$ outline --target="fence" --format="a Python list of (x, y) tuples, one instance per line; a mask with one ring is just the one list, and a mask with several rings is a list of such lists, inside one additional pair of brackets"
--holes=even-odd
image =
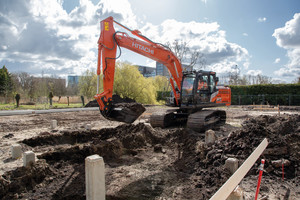
[(290, 94), (284, 95), (267, 95), (261, 94), (263, 95), (232, 95), (231, 100), (232, 98), (232, 105), (250, 105), (257, 104), (268, 105), (266, 104), (273, 105), (277, 105), (296, 106), (300, 106), (300, 95), (294, 95)]

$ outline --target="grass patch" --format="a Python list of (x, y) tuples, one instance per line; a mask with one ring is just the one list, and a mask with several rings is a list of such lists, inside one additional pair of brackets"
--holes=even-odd
[(0, 104), (0, 110), (38, 110), (51, 109), (74, 108), (78, 108), (83, 107), (82, 104), (83, 103), (70, 103), (68, 107), (68, 104), (53, 103), (53, 105), (51, 108), (49, 104), (45, 104), (27, 105), (20, 105), (17, 109), (16, 104)]

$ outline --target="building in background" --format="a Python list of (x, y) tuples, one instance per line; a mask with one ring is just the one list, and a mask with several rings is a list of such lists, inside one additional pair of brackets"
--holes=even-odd
[(144, 66), (138, 66), (138, 69), (143, 76), (146, 77), (155, 77), (156, 73), (155, 68)]
[(77, 86), (78, 85), (80, 76), (73, 76), (69, 75), (67, 78), (68, 87), (69, 86), (75, 86), (76, 85)]
[[(166, 66), (158, 62), (156, 62), (156, 75), (164, 76), (169, 77), (169, 72)], [(183, 71), (192, 71), (193, 69), (193, 67), (188, 65), (182, 64)]]
[(156, 76), (160, 75), (161, 76), (165, 76), (169, 77), (169, 72), (167, 68), (168, 67), (166, 67), (162, 64), (158, 62), (156, 62)]

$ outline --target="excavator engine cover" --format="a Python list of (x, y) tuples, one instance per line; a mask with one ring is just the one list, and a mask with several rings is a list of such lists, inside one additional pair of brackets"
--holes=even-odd
[(102, 115), (106, 118), (110, 120), (128, 123), (132, 123), (145, 111), (145, 107), (141, 104), (136, 102), (132, 99), (128, 98), (122, 98), (118, 95), (113, 95), (112, 99), (112, 103), (111, 107), (108, 112), (106, 112), (100, 111)]

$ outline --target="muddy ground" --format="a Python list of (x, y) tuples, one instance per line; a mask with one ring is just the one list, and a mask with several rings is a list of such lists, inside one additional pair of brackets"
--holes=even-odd
[[(225, 160), (229, 157), (238, 158), (240, 164), (244, 161), (265, 137), (270, 141), (267, 149), (242, 181), (240, 185), (244, 190), (245, 199), (254, 199), (258, 173), (257, 170), (262, 157), (266, 162), (261, 187), (260, 198), (269, 199), (300, 199), (300, 118), (298, 109), (291, 109), (284, 111), (278, 117), (278, 112), (269, 110), (265, 111), (254, 110), (249, 107), (227, 107), (227, 124), (214, 129), (218, 138), (217, 142), (213, 145), (204, 145), (204, 134), (195, 132), (184, 127), (173, 127), (166, 129), (157, 128), (153, 129), (147, 122), (151, 113), (168, 108), (159, 106), (150, 106), (142, 116), (132, 125), (109, 121), (100, 116), (99, 111), (88, 111), (0, 117), (0, 191), (0, 199), (85, 199), (85, 184), (84, 159), (89, 155), (98, 154), (104, 158), (106, 170), (106, 187), (107, 199), (209, 199), (220, 186), (231, 176), (224, 166)], [(22, 159), (14, 160), (10, 158), (10, 146), (15, 143), (21, 144), (23, 151), (32, 150), (37, 154), (38, 161), (33, 166), (26, 168), (22, 166)], [(284, 180), (282, 180), (282, 166), (277, 166), (274, 161), (285, 159)], [(49, 122), (55, 118), (58, 122), (58, 128), (51, 131)], [(92, 124), (92, 130), (88, 131), (84, 128), (87, 123)]]

